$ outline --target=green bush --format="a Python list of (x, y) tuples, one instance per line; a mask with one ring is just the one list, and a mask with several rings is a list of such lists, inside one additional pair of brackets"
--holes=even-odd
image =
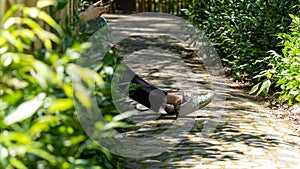
[(267, 51), (273, 49), (280, 53), (280, 47), (276, 46), (279, 42), (275, 35), (281, 32), (286, 33), (290, 24), (291, 20), (288, 14), (294, 14), (299, 11), (294, 6), (300, 2), (292, 0), (285, 1), (271, 0), (267, 1), (257, 0), (244, 1), (230, 0), (194, 0), (194, 2), (187, 13), (191, 21), (202, 30), (203, 30), (208, 38), (213, 42), (216, 49), (224, 62), (231, 67), (231, 71), (233, 79), (242, 80), (250, 80), (255, 75), (267, 68), (267, 63), (261, 62), (257, 62), (257, 60), (261, 60), (268, 56)]
[[(87, 85), (96, 81), (99, 88), (97, 92), (97, 97), (103, 101), (99, 103), (99, 107), (106, 107), (102, 112), (110, 122), (105, 125), (122, 127), (125, 124), (113, 121), (111, 112), (115, 112), (110, 96), (110, 82), (103, 80), (112, 75), (104, 71), (92, 70), (87, 68), (83, 68), (74, 64), (80, 55), (80, 52), (88, 48), (89, 43), (79, 43), (77, 34), (73, 28), (66, 26), (63, 28), (45, 12), (41, 9), (46, 6), (45, 1), (41, 1), (37, 7), (25, 7), (21, 5), (16, 5), (11, 8), (2, 19), (0, 25), (0, 132), (0, 168), (16, 168), (20, 169), (43, 168), (74, 168), (78, 169), (95, 168), (120, 168), (119, 164), (113, 161), (113, 156), (106, 150), (98, 146), (86, 135), (77, 119), (77, 115), (74, 109), (73, 97), (76, 96), (80, 102), (89, 102), (88, 94), (79, 91), (73, 92), (72, 88), (73, 74), (75, 69), (86, 76), (82, 77)], [(49, 26), (51, 31), (46, 30), (38, 24), (43, 22)], [(110, 66), (104, 64), (99, 69), (103, 69)], [(32, 46), (41, 44), (38, 49)], [(17, 12), (20, 16), (12, 17)], [(119, 125), (110, 125), (114, 123)], [(77, 40), (73, 40), (76, 36)]]
[(300, 102), (300, 40), (300, 18), (294, 15), (290, 15), (293, 21), (290, 27), (290, 33), (279, 33), (277, 38), (282, 41), (278, 44), (283, 47), (282, 51), (282, 55), (274, 51), (270, 51), (271, 56), (262, 60), (269, 64), (269, 69), (263, 71), (258, 75), (256, 77), (260, 82), (253, 87), (251, 93), (257, 92), (257, 95), (263, 92), (267, 95), (272, 84), (276, 86), (278, 92), (274, 93), (274, 94), (279, 96), (279, 100), (283, 103), (287, 103), (290, 105), (296, 102)]

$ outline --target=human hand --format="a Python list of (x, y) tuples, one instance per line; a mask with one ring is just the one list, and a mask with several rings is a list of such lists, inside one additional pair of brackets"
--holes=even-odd
[(101, 4), (102, 0), (99, 1), (88, 7), (88, 9), (79, 15), (80, 19), (82, 19), (84, 21), (90, 20), (96, 18), (100, 16), (104, 13), (109, 9), (110, 5), (107, 5), (103, 7), (97, 7)]
[(109, 47), (114, 51), (118, 51), (120, 48), (121, 47), (117, 44), (115, 44), (109, 43)]

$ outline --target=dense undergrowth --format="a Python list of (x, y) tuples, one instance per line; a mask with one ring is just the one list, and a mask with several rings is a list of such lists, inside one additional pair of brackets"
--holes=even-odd
[(226, 67), (230, 67), (230, 75), (233, 80), (244, 81), (251, 81), (254, 87), (252, 88), (251, 93), (271, 95), (277, 98), (282, 103), (292, 104), (300, 101), (300, 95), (299, 82), (300, 78), (299, 69), (299, 59), (300, 55), (299, 42), (299, 30), (300, 25), (298, 16), (300, 10), (299, 1), (290, 0), (286, 1), (281, 1), (271, 0), (267, 1), (255, 0), (247, 1), (225, 0), (195, 0), (188, 11), (187, 14), (190, 20), (203, 31), (213, 43), (221, 58)]

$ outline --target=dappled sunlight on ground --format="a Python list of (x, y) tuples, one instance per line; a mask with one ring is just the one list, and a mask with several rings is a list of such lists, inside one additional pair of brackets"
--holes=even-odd
[[(300, 136), (296, 134), (290, 123), (276, 119), (271, 116), (271, 110), (267, 108), (262, 104), (253, 101), (239, 87), (229, 86), (224, 83), (215, 86), (221, 96), (226, 96), (226, 100), (216, 98), (208, 106), (183, 118), (193, 120), (194, 124), (190, 130), (177, 133), (178, 137), (174, 138), (173, 142), (177, 142), (175, 146), (164, 152), (158, 155), (145, 158), (128, 158), (120, 157), (119, 160), (126, 168), (298, 168), (300, 165)], [(138, 74), (151, 83), (169, 92), (188, 91), (199, 92), (199, 93), (211, 90), (213, 85), (213, 80), (217, 83), (222, 83), (217, 79), (211, 79), (210, 74), (206, 71), (205, 65), (201, 64), (201, 58), (196, 60), (191, 59), (195, 54), (191, 50), (186, 48), (174, 39), (166, 36), (135, 36), (121, 42), (121, 53), (124, 58), (124, 62)], [(141, 138), (150, 138), (167, 130), (176, 122), (176, 117), (149, 111), (144, 111), (130, 119), (136, 122), (134, 126), (122, 132), (130, 137)], [(211, 129), (206, 126), (212, 125)]]

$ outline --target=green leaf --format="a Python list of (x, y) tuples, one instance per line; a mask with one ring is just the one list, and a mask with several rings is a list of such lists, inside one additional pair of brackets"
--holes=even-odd
[(73, 84), (74, 94), (76, 98), (85, 108), (91, 108), (92, 104), (91, 103), (91, 97), (90, 95), (91, 91), (85, 88), (83, 85), (79, 84), (78, 83), (80, 82), (75, 82), (77, 83)]
[(91, 88), (95, 87), (94, 83), (95, 83), (100, 86), (102, 86), (104, 83), (104, 81), (100, 75), (94, 71), (90, 69), (78, 66), (76, 66), (74, 72), (71, 73), (76, 74), (74, 73), (78, 74), (83, 81), (89, 85), (87, 86)]
[(25, 24), (30, 27), (33, 31), (34, 33), (36, 29), (37, 30), (43, 30), (42, 28), (37, 22), (30, 18), (23, 18), (18, 22), (15, 23), (21, 24)]
[(16, 110), (5, 117), (4, 122), (6, 125), (10, 125), (14, 123), (18, 122), (30, 117), (39, 109), (43, 102), (43, 100), (46, 96), (45, 93), (41, 93), (32, 100), (25, 102), (18, 106)]
[[(23, 39), (24, 41), (28, 39), (30, 43), (29, 42), (29, 46), (32, 42), (36, 40), (36, 37), (34, 33), (31, 29), (19, 29), (21, 30), (17, 30), (13, 31), (12, 35), (15, 37), (19, 37)], [(27, 48), (27, 46), (24, 42), (23, 46), (25, 47), (26, 46)], [(29, 49), (29, 47), (28, 45), (28, 49)], [(26, 42), (28, 43), (27, 40)]]
[(43, 41), (45, 46), (47, 50), (52, 50), (52, 45), (51, 40), (56, 43), (58, 44), (60, 43), (60, 39), (54, 34), (50, 32), (46, 31), (42, 29), (35, 29), (33, 30), (35, 34), (39, 37), (39, 39)]
[(256, 94), (257, 97), (259, 95), (259, 93), (260, 95), (263, 90), (262, 86)]
[(10, 17), (10, 19), (9, 17), (3, 25), (3, 28), (6, 30), (10, 27), (15, 24), (19, 24), (21, 22), (21, 18), (19, 17)]
[(259, 88), (260, 83), (256, 84), (256, 85), (252, 87), (251, 92), (250, 90), (249, 94), (252, 94), (256, 92)]
[(69, 98), (65, 99), (57, 99), (52, 103), (48, 109), (48, 111), (53, 112), (51, 113), (58, 111), (65, 111), (72, 108), (73, 106), (73, 99)]
[(64, 91), (64, 93), (68, 96), (66, 97), (72, 98), (73, 90), (71, 85), (65, 84), (67, 85), (63, 85), (63, 87), (62, 87)]
[(47, 115), (49, 116), (42, 116), (37, 119), (34, 124), (30, 127), (29, 132), (30, 132), (32, 136), (34, 136), (44, 130), (49, 129), (51, 125), (56, 123), (61, 119), (57, 116), (51, 116)]
[(36, 148), (32, 148), (27, 151), (31, 153), (32, 153), (50, 162), (51, 163), (56, 163), (56, 157), (48, 152), (42, 149)]
[(295, 19), (295, 15), (291, 14), (288, 15), (294, 20)]
[(268, 92), (271, 85), (271, 81), (270, 80), (266, 80), (262, 85), (261, 88), (266, 96), (267, 94), (268, 96)]
[(45, 89), (47, 88), (48, 84), (47, 82), (51, 80), (52, 78), (52, 72), (49, 67), (49, 66), (42, 62), (38, 60), (34, 60), (32, 63), (32, 65), (35, 69), (35, 71), (36, 72), (32, 71), (32, 75), (37, 81), (42, 88)]
[(3, 97), (2, 96), (2, 101), (8, 103), (9, 105), (13, 105), (17, 103), (23, 96), (23, 93), (20, 91), (16, 91), (14, 92), (13, 92), (10, 94)]
[(38, 18), (44, 21), (50, 26), (56, 30), (60, 35), (63, 35), (63, 31), (59, 24), (57, 24), (55, 20), (51, 18), (51, 16), (47, 14), (47, 13), (43, 11), (39, 11), (39, 13)]
[(2, 32), (4, 31), (0, 29), (0, 54), (1, 54), (5, 53), (8, 49), (7, 40), (3, 37)]
[(23, 11), (24, 13), (25, 14), (35, 19), (38, 17), (40, 10), (39, 12), (38, 8), (32, 7), (26, 7), (26, 9), (25, 7)]
[(18, 9), (22, 9), (23, 7), (24, 6), (20, 4), (16, 4), (14, 5), (7, 11), (6, 12), (4, 16), (1, 21), (1, 26), (2, 28), (4, 24), (8, 18), (12, 17), (13, 13), (15, 13)]
[(261, 73), (253, 77), (253, 79), (258, 78), (265, 76), (266, 72), (262, 71)]
[(68, 141), (68, 143), (70, 146), (75, 145), (83, 141), (84, 139), (85, 141), (85, 137), (82, 135), (78, 135), (80, 136), (75, 136), (70, 138)]
[(55, 6), (57, 5), (57, 1), (55, 0), (39, 0), (37, 3), (37, 7), (39, 8), (43, 8), (48, 6), (52, 6), (50, 5)]
[[(33, 63), (34, 59), (33, 55), (20, 53), (6, 52), (0, 57), (0, 61), (2, 65), (6, 67), (7, 66), (12, 65), (10, 64), (15, 64), (15, 66), (18, 66), (18, 70), (19, 74), (23, 74), (20, 72), (24, 71), (25, 67), (29, 68), (28, 67), (28, 65), (31, 65)], [(17, 88), (22, 88), (21, 86), (25, 86), (23, 85), (18, 84), (19, 86), (14, 86)], [(13, 77), (12, 79), (14, 79)], [(20, 79), (19, 81), (21, 81)]]
[(17, 38), (19, 37), (15, 37), (8, 31), (2, 31), (1, 34), (2, 32), (2, 37), (3, 35), (5, 39), (6, 37), (7, 42), (8, 40), (10, 44), (11, 43), (18, 51), (23, 52), (23, 44), (21, 40), (19, 39)]
[(0, 134), (0, 141), (1, 143), (10, 142), (9, 144), (11, 144), (13, 142), (23, 145), (30, 145), (31, 143), (31, 139), (27, 134), (23, 133), (9, 131), (5, 131)]
[(10, 158), (10, 162), (15, 168), (20, 169), (28, 169), (23, 163), (23, 162), (18, 159), (14, 157), (12, 158)]
[(13, 60), (14, 61), (18, 62), (20, 59), (18, 58), (18, 54), (17, 53), (7, 52), (3, 54), (0, 59), (1, 63), (4, 67), (6, 67), (12, 64)]
[(269, 80), (272, 76), (273, 75), (269, 72), (271, 71), (267, 71), (265, 75)]
[(300, 102), (300, 94), (298, 94), (295, 98), (296, 101)]

